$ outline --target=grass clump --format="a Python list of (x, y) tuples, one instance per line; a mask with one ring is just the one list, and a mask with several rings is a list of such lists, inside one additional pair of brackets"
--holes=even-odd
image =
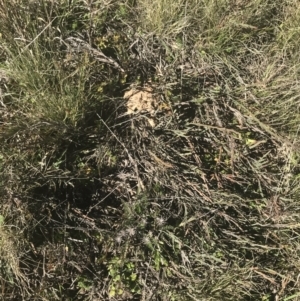
[(299, 296), (298, 269), (299, 227), (299, 172), (298, 45), (298, 1), (269, 2), (264, 0), (234, 1), (195, 0), (191, 1), (52, 1), (0, 1), (0, 209), (0, 242), (2, 297), (6, 300), (238, 300), (297, 300)]
[(26, 276), (21, 267), (19, 259), (20, 254), (24, 253), (24, 250), (22, 250), (22, 241), (18, 242), (17, 236), (18, 237), (16, 229), (6, 223), (4, 215), (0, 215), (0, 232), (1, 236), (0, 243), (0, 249), (1, 267), (0, 278), (2, 290), (2, 298), (9, 298), (12, 296), (10, 294), (6, 294), (6, 292), (17, 287), (23, 296), (27, 295), (28, 280)]

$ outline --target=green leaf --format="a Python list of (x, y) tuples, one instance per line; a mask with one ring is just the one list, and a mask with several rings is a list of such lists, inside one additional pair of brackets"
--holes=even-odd
[(137, 274), (134, 273), (130, 275), (131, 281), (135, 281), (137, 278)]
[(292, 300), (300, 296), (300, 293), (297, 293), (293, 295), (288, 297), (283, 300), (284, 301)]
[(119, 274), (117, 275), (113, 278), (113, 281), (117, 282), (120, 281), (121, 277)]
[(116, 294), (115, 287), (111, 287), (109, 293), (109, 297), (114, 297)]

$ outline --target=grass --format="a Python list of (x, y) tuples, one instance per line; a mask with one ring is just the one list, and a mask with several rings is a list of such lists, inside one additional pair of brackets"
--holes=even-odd
[[(1, 298), (7, 300), (217, 300), (299, 300), (299, 240), (299, 133), (298, 76), (300, 68), (298, 54), (299, 0), (269, 2), (265, 0), (233, 1), (194, 0), (190, 1), (157, 0), (91, 1), (4, 1), (0, 2), (0, 214)], [(134, 101), (142, 101), (133, 113)]]

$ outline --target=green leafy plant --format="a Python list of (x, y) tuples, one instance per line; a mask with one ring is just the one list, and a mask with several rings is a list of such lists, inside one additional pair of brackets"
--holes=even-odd
[(109, 291), (110, 297), (113, 297), (117, 295), (122, 295), (126, 289), (132, 293), (140, 293), (140, 289), (138, 280), (138, 276), (135, 271), (135, 265), (131, 262), (123, 263), (120, 258), (113, 258), (110, 262), (108, 266), (109, 274), (112, 280)]

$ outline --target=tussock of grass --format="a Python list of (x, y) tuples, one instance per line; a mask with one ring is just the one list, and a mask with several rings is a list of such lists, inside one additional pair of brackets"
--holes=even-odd
[(142, 0), (137, 2), (138, 18), (140, 22), (141, 30), (147, 34), (151, 34), (156, 35), (160, 38), (166, 38), (168, 39), (173, 38), (185, 31), (185, 29), (189, 27), (189, 15), (187, 9), (189, 5), (184, 1), (178, 1), (176, 2), (168, 0), (160, 1), (154, 1)]
[[(56, 1), (43, 0), (37, 3), (33, 1), (1, 1), (0, 6), (0, 217), (5, 215), (5, 222), (0, 223), (1, 297), (7, 300), (187, 300), (297, 300), (299, 293), (298, 273), (299, 267), (299, 166), (298, 45), (299, 1), (272, 2), (263, 0), (231, 1), (196, 0), (190, 1)], [(126, 91), (145, 91), (153, 101), (126, 115)], [(14, 229), (21, 229), (15, 240)]]
[[(0, 278), (2, 290), (2, 298), (10, 298), (9, 295), (4, 294), (13, 288), (18, 288), (23, 296), (27, 295), (28, 283), (27, 275), (26, 275), (21, 268), (19, 256), (25, 251), (21, 249), (22, 242), (18, 242), (17, 236), (17, 231), (13, 227), (6, 224), (5, 217), (2, 215), (0, 215), (0, 247), (1, 269)], [(8, 213), (11, 214), (11, 212)]]

